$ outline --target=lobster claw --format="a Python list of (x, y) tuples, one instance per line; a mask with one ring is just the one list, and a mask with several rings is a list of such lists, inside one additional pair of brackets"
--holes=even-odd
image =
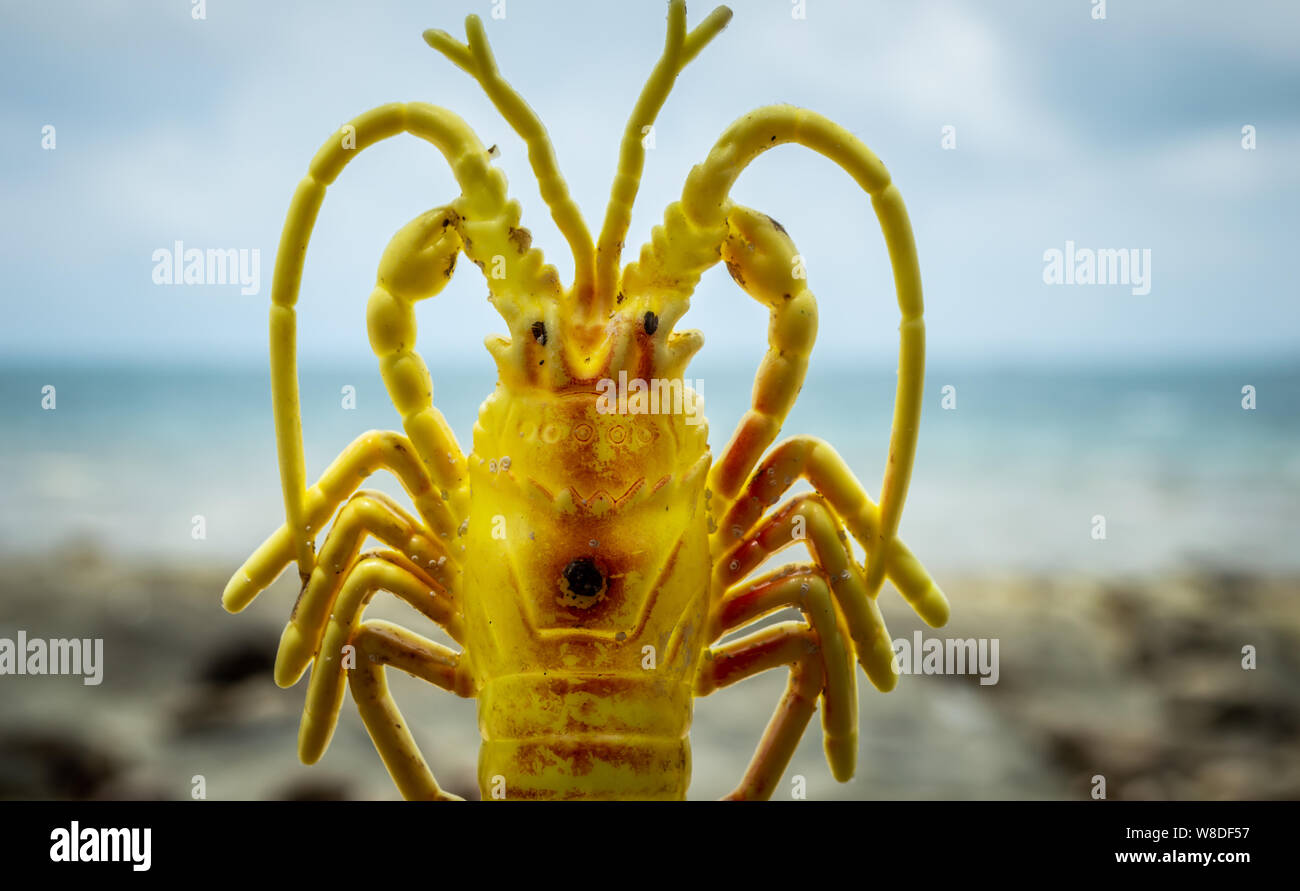
[(458, 216), (451, 207), (439, 207), (421, 214), (401, 228), (385, 249), (379, 266), (378, 285), (392, 295), (408, 301), (415, 301), (434, 296), (443, 289), (453, 274), (461, 244), (457, 228)]

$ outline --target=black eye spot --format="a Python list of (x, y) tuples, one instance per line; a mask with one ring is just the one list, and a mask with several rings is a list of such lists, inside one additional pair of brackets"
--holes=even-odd
[(648, 335), (653, 335), (657, 329), (658, 325), (658, 319), (655, 313), (647, 311), (644, 316), (643, 323), (645, 331)]
[(585, 599), (594, 597), (601, 593), (605, 585), (604, 577), (592, 559), (585, 557), (572, 560), (563, 571), (563, 577), (569, 592), (576, 597)]
[(543, 321), (536, 321), (531, 327), (531, 333), (538, 344), (545, 346), (547, 342), (548, 337), (545, 325)]

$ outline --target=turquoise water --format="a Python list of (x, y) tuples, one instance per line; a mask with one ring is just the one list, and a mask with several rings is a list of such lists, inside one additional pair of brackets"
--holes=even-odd
[[(1300, 567), (1300, 366), (1240, 364), (1191, 367), (1010, 367), (930, 365), (917, 465), (901, 533), (931, 568), (980, 571), (1079, 570), (1101, 575), (1160, 572), (1192, 565), (1282, 571)], [(266, 369), (135, 365), (67, 366), (25, 364), (0, 367), (0, 552), (20, 552), (77, 542), (136, 556), (184, 556), (237, 563), (282, 517), (267, 374)], [(825, 436), (847, 458), (874, 496), (878, 492), (892, 408), (894, 373), (888, 367), (844, 368), (814, 363), (786, 431)], [(398, 424), (374, 367), (307, 368), (302, 375), (307, 461), (313, 477), (356, 433)], [(748, 404), (753, 363), (693, 366), (688, 376), (702, 380), (715, 451)], [(465, 445), (479, 404), (495, 382), (487, 357), (465, 369), (434, 368), (435, 398)], [(1244, 385), (1256, 387), (1257, 409), (1242, 410)], [(56, 409), (41, 409), (44, 385), (55, 386)], [(356, 409), (341, 407), (344, 385), (356, 387)], [(943, 386), (956, 389), (956, 409), (942, 408)], [(1106, 539), (1092, 538), (1096, 515), (1105, 516)], [(203, 516), (206, 538), (192, 536), (195, 516)], [(400, 492), (385, 474), (374, 487)]]

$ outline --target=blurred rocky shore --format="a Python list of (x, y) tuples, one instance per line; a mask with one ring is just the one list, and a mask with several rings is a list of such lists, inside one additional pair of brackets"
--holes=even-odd
[[(822, 758), (820, 728), (811, 726), (775, 798), (788, 798), (801, 775), (810, 799), (1087, 799), (1102, 776), (1110, 799), (1297, 799), (1300, 787), (1300, 578), (1258, 577), (1200, 569), (1163, 578), (944, 577), (954, 616), (944, 630), (925, 629), (888, 586), (881, 599), (892, 637), (996, 639), (999, 663), (996, 684), (981, 684), (975, 675), (910, 675), (886, 696), (874, 691), (860, 672), (861, 738), (857, 776), (847, 785), (834, 782)], [(78, 677), (0, 675), (0, 799), (188, 799), (199, 789), (210, 799), (396, 798), (394, 790), (350, 702), (322, 762), (306, 768), (296, 758), (296, 734), (306, 683), (281, 691), (271, 679), (279, 632), (296, 595), (295, 579), (285, 576), (242, 615), (227, 615), (218, 602), (231, 566), (162, 566), (71, 547), (41, 555), (11, 555), (0, 561), (0, 637), (103, 638), (103, 683), (88, 686)], [(771, 672), (698, 701), (693, 733), (693, 798), (718, 798), (735, 784), (785, 684), (782, 673)], [(394, 693), (444, 788), (474, 799), (478, 740), (474, 705), (390, 671)], [(380, 597), (369, 612), (431, 634), (422, 618)]]

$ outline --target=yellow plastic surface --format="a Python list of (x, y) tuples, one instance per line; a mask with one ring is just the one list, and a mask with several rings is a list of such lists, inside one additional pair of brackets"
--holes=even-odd
[[(311, 670), (298, 748), (305, 763), (325, 755), (348, 687), (384, 763), (406, 798), (446, 799), (387, 689), (390, 666), (479, 703), (481, 795), (485, 798), (683, 798), (689, 781), (692, 699), (771, 668), (787, 668), (790, 682), (733, 798), (769, 798), (819, 704), (828, 764), (839, 781), (852, 777), (857, 748), (856, 660), (876, 687), (889, 691), (897, 680), (890, 639), (876, 602), (885, 577), (932, 626), (948, 620), (947, 599), (896, 534), (916, 449), (925, 364), (919, 268), (906, 211), (882, 164), (854, 135), (813, 112), (785, 106), (762, 107), (733, 123), (699, 166), (633, 263), (617, 268), (646, 155), (641, 142), (682, 69), (725, 25), (732, 14), (721, 6), (688, 33), (684, 2), (670, 2), (666, 47), (627, 123), (604, 227), (595, 242), (569, 194), (542, 122), (501, 75), (477, 16), (466, 20), (466, 44), (441, 31), (426, 31), (425, 41), (476, 80), (525, 144), (544, 199), (574, 256), (575, 279), (567, 288), (533, 243), (490, 153), (460, 117), (422, 102), (383, 106), (356, 118), (323, 144), (293, 196), (277, 256), (270, 321), (272, 388), (286, 520), (230, 579), (222, 603), (237, 613), (293, 562), (304, 584), (276, 656), (275, 680), (287, 687)], [(796, 142), (835, 160), (871, 196), (889, 251), (901, 315), (899, 376), (888, 464), (878, 506), (829, 444), (804, 435), (772, 446), (801, 388), (818, 327), (817, 306), (791, 236), (766, 214), (731, 203), (729, 189), (744, 168), (766, 148)], [(404, 131), (438, 147), (458, 181), (461, 195), (402, 226), (384, 253), (366, 311), (370, 341), (405, 432), (364, 433), (308, 489), (297, 386), (295, 309), (307, 244), (326, 189), (361, 150)], [(435, 406), (429, 370), (416, 351), (415, 304), (442, 291), (462, 254), (481, 270), (509, 334), (486, 339), (500, 379), (480, 411), (468, 457)], [(700, 398), (683, 374), (704, 339), (697, 331), (675, 331), (702, 273), (718, 262), (770, 313), (768, 344), (747, 414), (713, 461)], [(461, 650), (451, 649), (391, 623), (363, 619), (367, 603), (381, 590), (402, 599), (442, 628)], [(399, 479), (415, 510), (359, 485), (381, 468)], [(812, 560), (756, 575), (775, 554), (798, 543)], [(792, 606), (805, 617), (732, 637), (767, 616)], [(811, 482), (815, 493), (785, 497), (798, 478)], [(865, 549), (866, 565), (856, 561), (849, 534)]]

